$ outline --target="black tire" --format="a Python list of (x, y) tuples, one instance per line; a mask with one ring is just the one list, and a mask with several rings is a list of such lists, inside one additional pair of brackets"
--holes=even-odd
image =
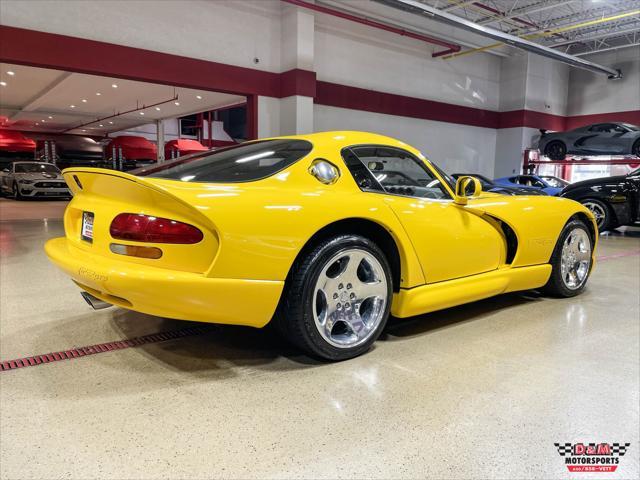
[(18, 186), (16, 181), (14, 181), (12, 185), (12, 197), (16, 200), (22, 200), (23, 198), (22, 194), (21, 194)]
[(633, 144), (632, 149), (632, 154), (640, 158), (640, 139), (639, 139)]
[[(358, 356), (368, 351), (384, 329), (389, 315), (393, 290), (391, 270), (388, 261), (379, 247), (369, 239), (355, 234), (344, 234), (323, 240), (307, 249), (294, 264), (285, 284), (285, 288), (274, 319), (275, 326), (281, 335), (294, 345), (312, 356), (331, 361), (340, 361)], [(386, 281), (386, 300), (382, 315), (378, 317), (379, 324), (367, 334), (366, 341), (354, 346), (334, 346), (322, 336), (314, 318), (314, 311), (317, 307), (317, 300), (314, 296), (316, 283), (323, 271), (336, 256), (347, 251), (362, 251), (374, 257), (381, 267)]]
[(603, 232), (614, 228), (614, 216), (610, 207), (604, 202), (598, 199), (592, 198), (580, 199), (580, 203), (592, 211), (596, 217), (597, 224), (599, 232)]
[(558, 140), (554, 140), (547, 144), (544, 151), (545, 156), (553, 160), (564, 160), (566, 156), (567, 150), (566, 145), (562, 141)]
[[(592, 258), (594, 240), (587, 226), (583, 220), (575, 219), (568, 222), (563, 229), (559, 237), (551, 257), (550, 262), (552, 266), (552, 272), (547, 284), (542, 288), (546, 294), (557, 297), (572, 297), (582, 293), (586, 286), (593, 265)], [(589, 242), (589, 252), (590, 256), (586, 276), (580, 285), (575, 288), (570, 288), (563, 278), (562, 265), (562, 252), (567, 237), (577, 231), (584, 231)]]

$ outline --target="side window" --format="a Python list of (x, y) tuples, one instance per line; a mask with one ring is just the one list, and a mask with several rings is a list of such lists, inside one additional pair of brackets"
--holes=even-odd
[(378, 146), (362, 146), (351, 149), (361, 163), (386, 193), (425, 198), (442, 199), (451, 199), (450, 195), (437, 177), (418, 159), (406, 151), (394, 148)]

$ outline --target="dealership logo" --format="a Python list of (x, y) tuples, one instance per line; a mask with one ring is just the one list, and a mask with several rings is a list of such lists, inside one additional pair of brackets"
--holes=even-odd
[(615, 472), (620, 462), (620, 458), (625, 455), (631, 443), (554, 443), (559, 455), (563, 457), (568, 470), (572, 472)]

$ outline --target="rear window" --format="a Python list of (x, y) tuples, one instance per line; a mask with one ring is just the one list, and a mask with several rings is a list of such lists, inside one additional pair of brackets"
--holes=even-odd
[(230, 183), (254, 181), (268, 177), (286, 168), (311, 152), (313, 144), (304, 140), (279, 139), (253, 142), (225, 148), (203, 154), (199, 153), (181, 158), (165, 163), (132, 171), (133, 175), (179, 180), (187, 182)]

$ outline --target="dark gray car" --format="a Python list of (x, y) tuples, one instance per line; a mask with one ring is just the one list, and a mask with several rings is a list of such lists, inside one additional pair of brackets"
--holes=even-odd
[(543, 133), (538, 144), (539, 151), (544, 155), (553, 160), (563, 160), (567, 154), (580, 155), (634, 155), (640, 157), (640, 127), (631, 124), (618, 122), (609, 122), (589, 125), (565, 132)]
[(20, 161), (11, 164), (0, 172), (0, 191), (17, 199), (29, 197), (70, 197), (71, 194), (63, 178), (59, 169), (54, 165), (46, 162)]

